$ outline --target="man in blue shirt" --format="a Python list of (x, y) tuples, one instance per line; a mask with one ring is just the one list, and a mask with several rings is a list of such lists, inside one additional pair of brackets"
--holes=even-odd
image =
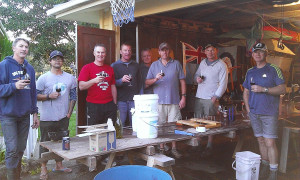
[[(158, 123), (161, 124), (168, 122), (175, 122), (181, 118), (180, 108), (181, 109), (185, 107), (186, 99), (186, 89), (185, 76), (181, 64), (176, 60), (170, 58), (170, 47), (168, 43), (164, 42), (159, 45), (159, 51), (160, 59), (152, 63), (148, 72), (146, 79), (145, 86), (152, 86), (155, 94), (158, 94), (159, 98), (158, 103), (158, 114), (159, 112)], [(176, 150), (176, 143), (174, 140), (172, 143), (172, 149), (171, 153), (177, 158), (181, 158), (181, 154)], [(160, 149), (163, 154), (164, 151), (164, 145), (160, 143)], [(181, 88), (181, 99), (179, 93), (179, 83)]]
[(244, 100), (245, 106), (250, 118), (252, 127), (255, 137), (257, 137), (262, 161), (260, 175), (260, 179), (265, 179), (269, 175), (268, 180), (277, 180), (278, 158), (278, 151), (276, 145), (275, 139), (278, 138), (277, 131), (278, 126), (279, 96), (285, 93), (286, 89), (282, 73), (278, 67), (272, 64), (266, 63), (267, 49), (266, 44), (258, 43), (252, 48), (252, 57), (256, 63), (255, 67), (250, 68), (247, 72), (245, 80), (243, 84), (244, 88), (243, 98)]
[(25, 58), (27, 56), (29, 48), (29, 41), (22, 38), (17, 38), (13, 43), (13, 56), (7, 56), (0, 64), (0, 115), (1, 125), (6, 147), (5, 160), (7, 171), (7, 180), (16, 180), (20, 179), (22, 157), (26, 146), (30, 123), (30, 114), (33, 114), (33, 123), (32, 128), (39, 128), (39, 120), (37, 114), (38, 114), (36, 89), (35, 78), (35, 71)]

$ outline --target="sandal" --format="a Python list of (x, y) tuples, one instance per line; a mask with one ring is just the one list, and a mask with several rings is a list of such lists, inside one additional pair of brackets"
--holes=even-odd
[[(40, 179), (41, 180), (47, 180), (48, 178), (48, 170), (46, 173), (42, 173), (42, 172), (41, 170)], [(41, 169), (44, 168), (48, 169), (45, 167), (41, 167)]]
[(73, 170), (69, 168), (57, 169), (53, 168), (55, 169), (52, 169), (52, 172), (58, 172), (71, 173), (72, 171)]

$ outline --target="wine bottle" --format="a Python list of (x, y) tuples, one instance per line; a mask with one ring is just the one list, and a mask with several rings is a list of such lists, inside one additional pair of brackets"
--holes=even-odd
[(115, 125), (116, 133), (116, 137), (117, 139), (121, 139), (123, 136), (123, 128), (122, 123), (120, 119), (120, 113), (118, 109), (117, 114), (117, 119)]

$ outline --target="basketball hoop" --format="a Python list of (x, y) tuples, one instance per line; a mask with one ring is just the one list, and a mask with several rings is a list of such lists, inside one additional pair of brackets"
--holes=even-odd
[(134, 22), (134, 14), (135, 0), (110, 0), (111, 6), (111, 11), (113, 18), (114, 24), (121, 27), (124, 23), (127, 24), (131, 21), (132, 22)]

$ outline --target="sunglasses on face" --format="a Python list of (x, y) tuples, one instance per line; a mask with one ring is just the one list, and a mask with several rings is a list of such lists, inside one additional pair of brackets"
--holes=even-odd
[(25, 76), (27, 72), (27, 71), (24, 64), (23, 65), (22, 63), (21, 68), (23, 72), (23, 76)]

